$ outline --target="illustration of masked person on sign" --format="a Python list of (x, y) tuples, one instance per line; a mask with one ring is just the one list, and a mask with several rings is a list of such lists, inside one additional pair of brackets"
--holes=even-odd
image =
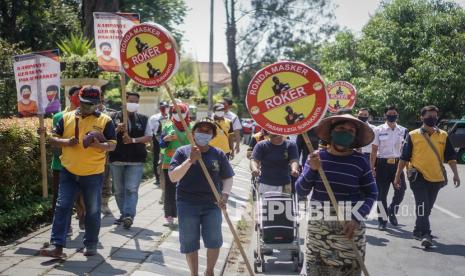
[(102, 42), (99, 46), (99, 47), (102, 52), (102, 53), (98, 58), (98, 64), (103, 70), (110, 71), (118, 71), (120, 67), (120, 65), (117, 59), (111, 56), (112, 51), (112, 47), (110, 43), (106, 42)]
[(141, 41), (142, 40), (138, 37), (135, 38), (136, 42), (136, 49), (138, 53), (140, 53), (149, 48), (148, 44)]
[(344, 92), (343, 92), (341, 87), (339, 86), (336, 92), (337, 95), (344, 95)]
[(45, 109), (45, 113), (47, 114), (51, 114), (59, 112), (61, 107), (58, 95), (59, 89), (57, 85), (49, 85), (46, 89), (47, 98), (49, 102), (48, 103)]
[(336, 109), (336, 110), (341, 108), (341, 106), (339, 100), (336, 100), (336, 103), (334, 105), (334, 109)]
[(276, 76), (275, 75), (272, 79), (272, 81), (274, 82), (274, 86), (273, 84), (272, 88), (275, 95), (279, 95), (280, 93), (285, 91), (289, 89), (290, 89), (290, 85), (287, 83), (281, 83), (278, 77)]
[(21, 98), (18, 102), (18, 108), (19, 116), (22, 117), (30, 117), (36, 115), (38, 111), (38, 107), (36, 101), (30, 99), (32, 93), (30, 85), (22, 85), (20, 89), (20, 94)]
[(147, 66), (148, 69), (147, 73), (149, 77), (149, 78), (153, 78), (161, 74), (160, 70), (153, 67), (153, 65), (149, 62), (148, 61)]
[(294, 112), (291, 106), (286, 106), (285, 111), (288, 113), (285, 119), (288, 125), (291, 125), (303, 119), (304, 119), (304, 115), (302, 113), (298, 113)]

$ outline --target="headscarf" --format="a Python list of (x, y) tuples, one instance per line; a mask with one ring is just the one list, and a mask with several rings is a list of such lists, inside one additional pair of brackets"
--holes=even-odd
[[(183, 131), (184, 131), (184, 128), (181, 121), (179, 121), (175, 120), (173, 114), (176, 113), (176, 109), (174, 105), (172, 106), (170, 106), (170, 108), (169, 112), (171, 120), (178, 130)], [(189, 109), (187, 105), (183, 103), (177, 103), (178, 106), (181, 111), (181, 113), (185, 113), (186, 115), (186, 117), (184, 119), (187, 125), (189, 125), (190, 121)], [(182, 119), (182, 115), (180, 114), (178, 114), (181, 119)]]

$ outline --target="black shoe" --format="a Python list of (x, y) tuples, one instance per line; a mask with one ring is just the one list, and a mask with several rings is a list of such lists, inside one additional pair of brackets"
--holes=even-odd
[(380, 223), (378, 226), (378, 230), (382, 231), (386, 231), (387, 228), (386, 223)]
[(398, 221), (395, 214), (393, 213), (392, 212), (389, 216), (389, 222), (394, 226), (398, 226)]
[(122, 222), (123, 222), (123, 227), (126, 229), (130, 229), (130, 227), (131, 227), (133, 223), (133, 219), (130, 217), (125, 217)]
[(425, 247), (425, 249), (427, 249), (433, 246), (432, 239), (431, 235), (427, 234), (423, 236), (421, 242), (421, 246)]

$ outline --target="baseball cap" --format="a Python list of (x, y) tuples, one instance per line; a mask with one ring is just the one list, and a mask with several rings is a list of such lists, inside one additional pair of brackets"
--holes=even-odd
[(224, 110), (225, 108), (223, 104), (219, 103), (218, 103), (214, 105), (213, 106), (213, 111), (215, 111)]
[(100, 104), (101, 100), (101, 93), (100, 89), (90, 86), (86, 86), (88, 87), (84, 87), (80, 90), (79, 95), (80, 100), (82, 103), (95, 104)]

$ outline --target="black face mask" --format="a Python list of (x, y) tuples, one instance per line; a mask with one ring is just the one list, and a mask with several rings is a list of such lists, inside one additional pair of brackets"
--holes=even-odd
[(437, 126), (436, 125), (438, 121), (438, 118), (436, 117), (427, 117), (423, 119), (423, 123), (428, 126), (431, 127)]
[(396, 122), (396, 121), (398, 117), (398, 115), (386, 115), (386, 118), (388, 122), (392, 122), (390, 123)]
[(364, 122), (367, 122), (369, 117), (358, 116), (358, 119)]

